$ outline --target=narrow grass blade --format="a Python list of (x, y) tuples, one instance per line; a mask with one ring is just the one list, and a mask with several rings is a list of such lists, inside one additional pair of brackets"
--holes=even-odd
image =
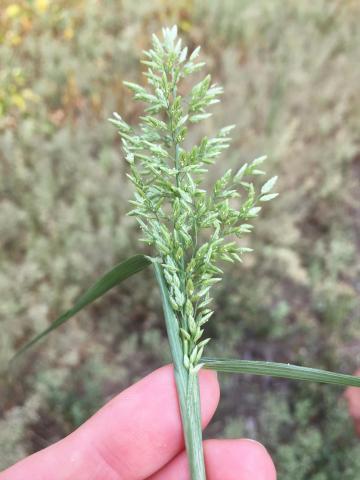
[(166, 326), (174, 367), (175, 376), (182, 420), (183, 430), (186, 448), (192, 480), (206, 480), (202, 442), (201, 418), (199, 388), (197, 374), (189, 374), (183, 363), (183, 355), (179, 332), (178, 321), (169, 301), (169, 296), (167, 286), (164, 279), (160, 264), (154, 264), (156, 277), (159, 285), (164, 313)]
[(287, 364), (271, 362), (230, 359), (212, 358), (202, 358), (201, 362), (204, 364), (204, 368), (228, 373), (244, 373), (258, 375), (270, 376), (298, 380), (346, 386), (351, 386), (360, 387), (360, 377), (349, 375), (336, 373), (318, 369)]
[(148, 258), (143, 255), (135, 255), (117, 265), (105, 274), (94, 284), (79, 297), (74, 306), (56, 319), (50, 326), (27, 343), (15, 354), (11, 361), (12, 361), (27, 350), (32, 346), (51, 332), (71, 318), (81, 310), (102, 296), (111, 289), (116, 286), (124, 280), (147, 267), (151, 262)]

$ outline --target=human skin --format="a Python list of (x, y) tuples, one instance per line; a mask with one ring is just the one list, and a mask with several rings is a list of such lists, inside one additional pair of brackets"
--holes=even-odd
[[(153, 372), (115, 397), (77, 430), (59, 442), (21, 461), (0, 474), (0, 480), (181, 480), (190, 480), (184, 447), (181, 422), (172, 366), (165, 366)], [(276, 472), (270, 456), (262, 445), (252, 440), (244, 439), (204, 441), (205, 462), (208, 480), (276, 480)], [(200, 371), (199, 375), (201, 398), (202, 424), (203, 428), (209, 423), (218, 405), (220, 392), (216, 374), (209, 371)]]
[[(348, 402), (348, 407), (349, 413), (352, 418), (354, 422), (354, 426), (357, 434), (360, 438), (360, 389), (357, 387), (348, 387), (345, 393), (345, 397)], [(353, 374), (360, 377), (360, 368)]]

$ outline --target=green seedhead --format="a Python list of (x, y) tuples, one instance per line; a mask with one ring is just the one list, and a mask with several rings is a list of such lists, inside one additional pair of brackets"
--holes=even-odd
[(222, 261), (241, 261), (242, 256), (251, 249), (240, 246), (238, 240), (252, 230), (251, 220), (257, 216), (261, 209), (261, 203), (276, 197), (277, 193), (270, 193), (276, 182), (277, 177), (268, 180), (257, 193), (251, 177), (264, 174), (259, 168), (266, 157), (261, 157), (241, 167), (235, 175), (230, 169), (216, 181), (210, 192), (206, 188), (206, 176), (208, 169), (228, 148), (233, 125), (223, 127), (214, 138), (203, 137), (198, 144), (186, 148), (185, 143), (188, 130), (193, 124), (205, 120), (212, 115), (207, 109), (218, 102), (223, 89), (211, 81), (210, 74), (182, 94), (182, 81), (204, 67), (204, 62), (196, 62), (200, 51), (199, 46), (190, 54), (177, 35), (177, 27), (163, 29), (163, 41), (152, 35), (152, 49), (144, 53), (146, 58), (143, 62), (148, 68), (146, 74), (148, 89), (133, 83), (125, 82), (134, 94), (134, 99), (147, 104), (138, 129), (131, 128), (116, 112), (111, 120), (118, 129), (121, 136), (125, 157), (131, 167), (129, 177), (135, 187), (135, 199), (131, 202), (135, 208), (129, 213), (137, 218), (143, 233), (143, 241), (155, 248), (168, 287), (170, 304), (176, 313), (182, 343), (184, 367), (192, 372), (198, 371), (202, 365), (200, 361), (205, 347), (209, 340), (203, 337), (204, 327), (212, 315), (211, 304), (211, 287), (221, 280), (222, 271), (218, 264)]

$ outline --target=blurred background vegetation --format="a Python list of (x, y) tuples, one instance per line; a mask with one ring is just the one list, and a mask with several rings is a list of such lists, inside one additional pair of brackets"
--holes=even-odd
[[(134, 124), (142, 108), (132, 102), (121, 80), (143, 81), (139, 61), (152, 33), (176, 22), (189, 48), (202, 44), (202, 56), (215, 80), (226, 88), (222, 104), (202, 131), (211, 134), (219, 125), (237, 123), (231, 152), (217, 168), (237, 167), (258, 155), (269, 154), (268, 172), (280, 175), (280, 197), (265, 209), (249, 242), (255, 251), (241, 267), (226, 268), (226, 279), (217, 292), (216, 315), (209, 328), (211, 354), (297, 363), (351, 373), (360, 363), (359, 301), (360, 245), (360, 56), (359, 1), (341, 0), (181, 0), (173, 1), (122, 0), (40, 0), (11, 2), (0, 0), (0, 318), (0, 363), (4, 371), (8, 357), (26, 340), (49, 324), (89, 283), (115, 263), (138, 251), (138, 230), (132, 219), (125, 216), (131, 192), (115, 129), (106, 120), (115, 109)], [(4, 374), (0, 384), (0, 469), (60, 438), (74, 429), (114, 394), (169, 359), (157, 289), (150, 270), (130, 281), (81, 314), (25, 356), (9, 383)], [(307, 480), (357, 480), (360, 468), (360, 449), (340, 389), (266, 378), (222, 376), (222, 402), (208, 436), (249, 436), (263, 442), (275, 457), (280, 479)]]

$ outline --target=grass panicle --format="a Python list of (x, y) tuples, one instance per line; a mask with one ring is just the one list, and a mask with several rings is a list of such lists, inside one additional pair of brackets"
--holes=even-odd
[(165, 315), (175, 369), (189, 463), (193, 480), (205, 479), (205, 470), (203, 461), (197, 374), (202, 366), (201, 357), (209, 338), (204, 338), (204, 327), (212, 315), (211, 302), (211, 287), (221, 280), (222, 272), (219, 266), (220, 261), (241, 261), (241, 257), (250, 250), (237, 241), (252, 230), (251, 220), (261, 211), (261, 202), (269, 201), (278, 194), (271, 193), (278, 177), (266, 181), (258, 192), (251, 180), (253, 176), (264, 174), (259, 168), (266, 158), (262, 156), (243, 166), (234, 174), (230, 169), (216, 181), (210, 193), (205, 187), (208, 168), (229, 146), (234, 125), (224, 126), (213, 139), (205, 137), (188, 149), (183, 146), (190, 126), (205, 120), (213, 114), (208, 109), (219, 102), (223, 89), (207, 75), (183, 95), (181, 85), (182, 81), (204, 67), (204, 63), (198, 60), (199, 46), (191, 54), (178, 37), (177, 26), (162, 30), (162, 40), (153, 34), (151, 48), (144, 53), (145, 58), (147, 86), (125, 82), (136, 100), (146, 104), (145, 110), (137, 129), (129, 125), (116, 112), (111, 120), (120, 133), (124, 154), (130, 169), (129, 177), (135, 187), (135, 197), (132, 201), (133, 209), (130, 213), (139, 221), (145, 243), (154, 247), (161, 261), (156, 266), (156, 275), (161, 289)]

